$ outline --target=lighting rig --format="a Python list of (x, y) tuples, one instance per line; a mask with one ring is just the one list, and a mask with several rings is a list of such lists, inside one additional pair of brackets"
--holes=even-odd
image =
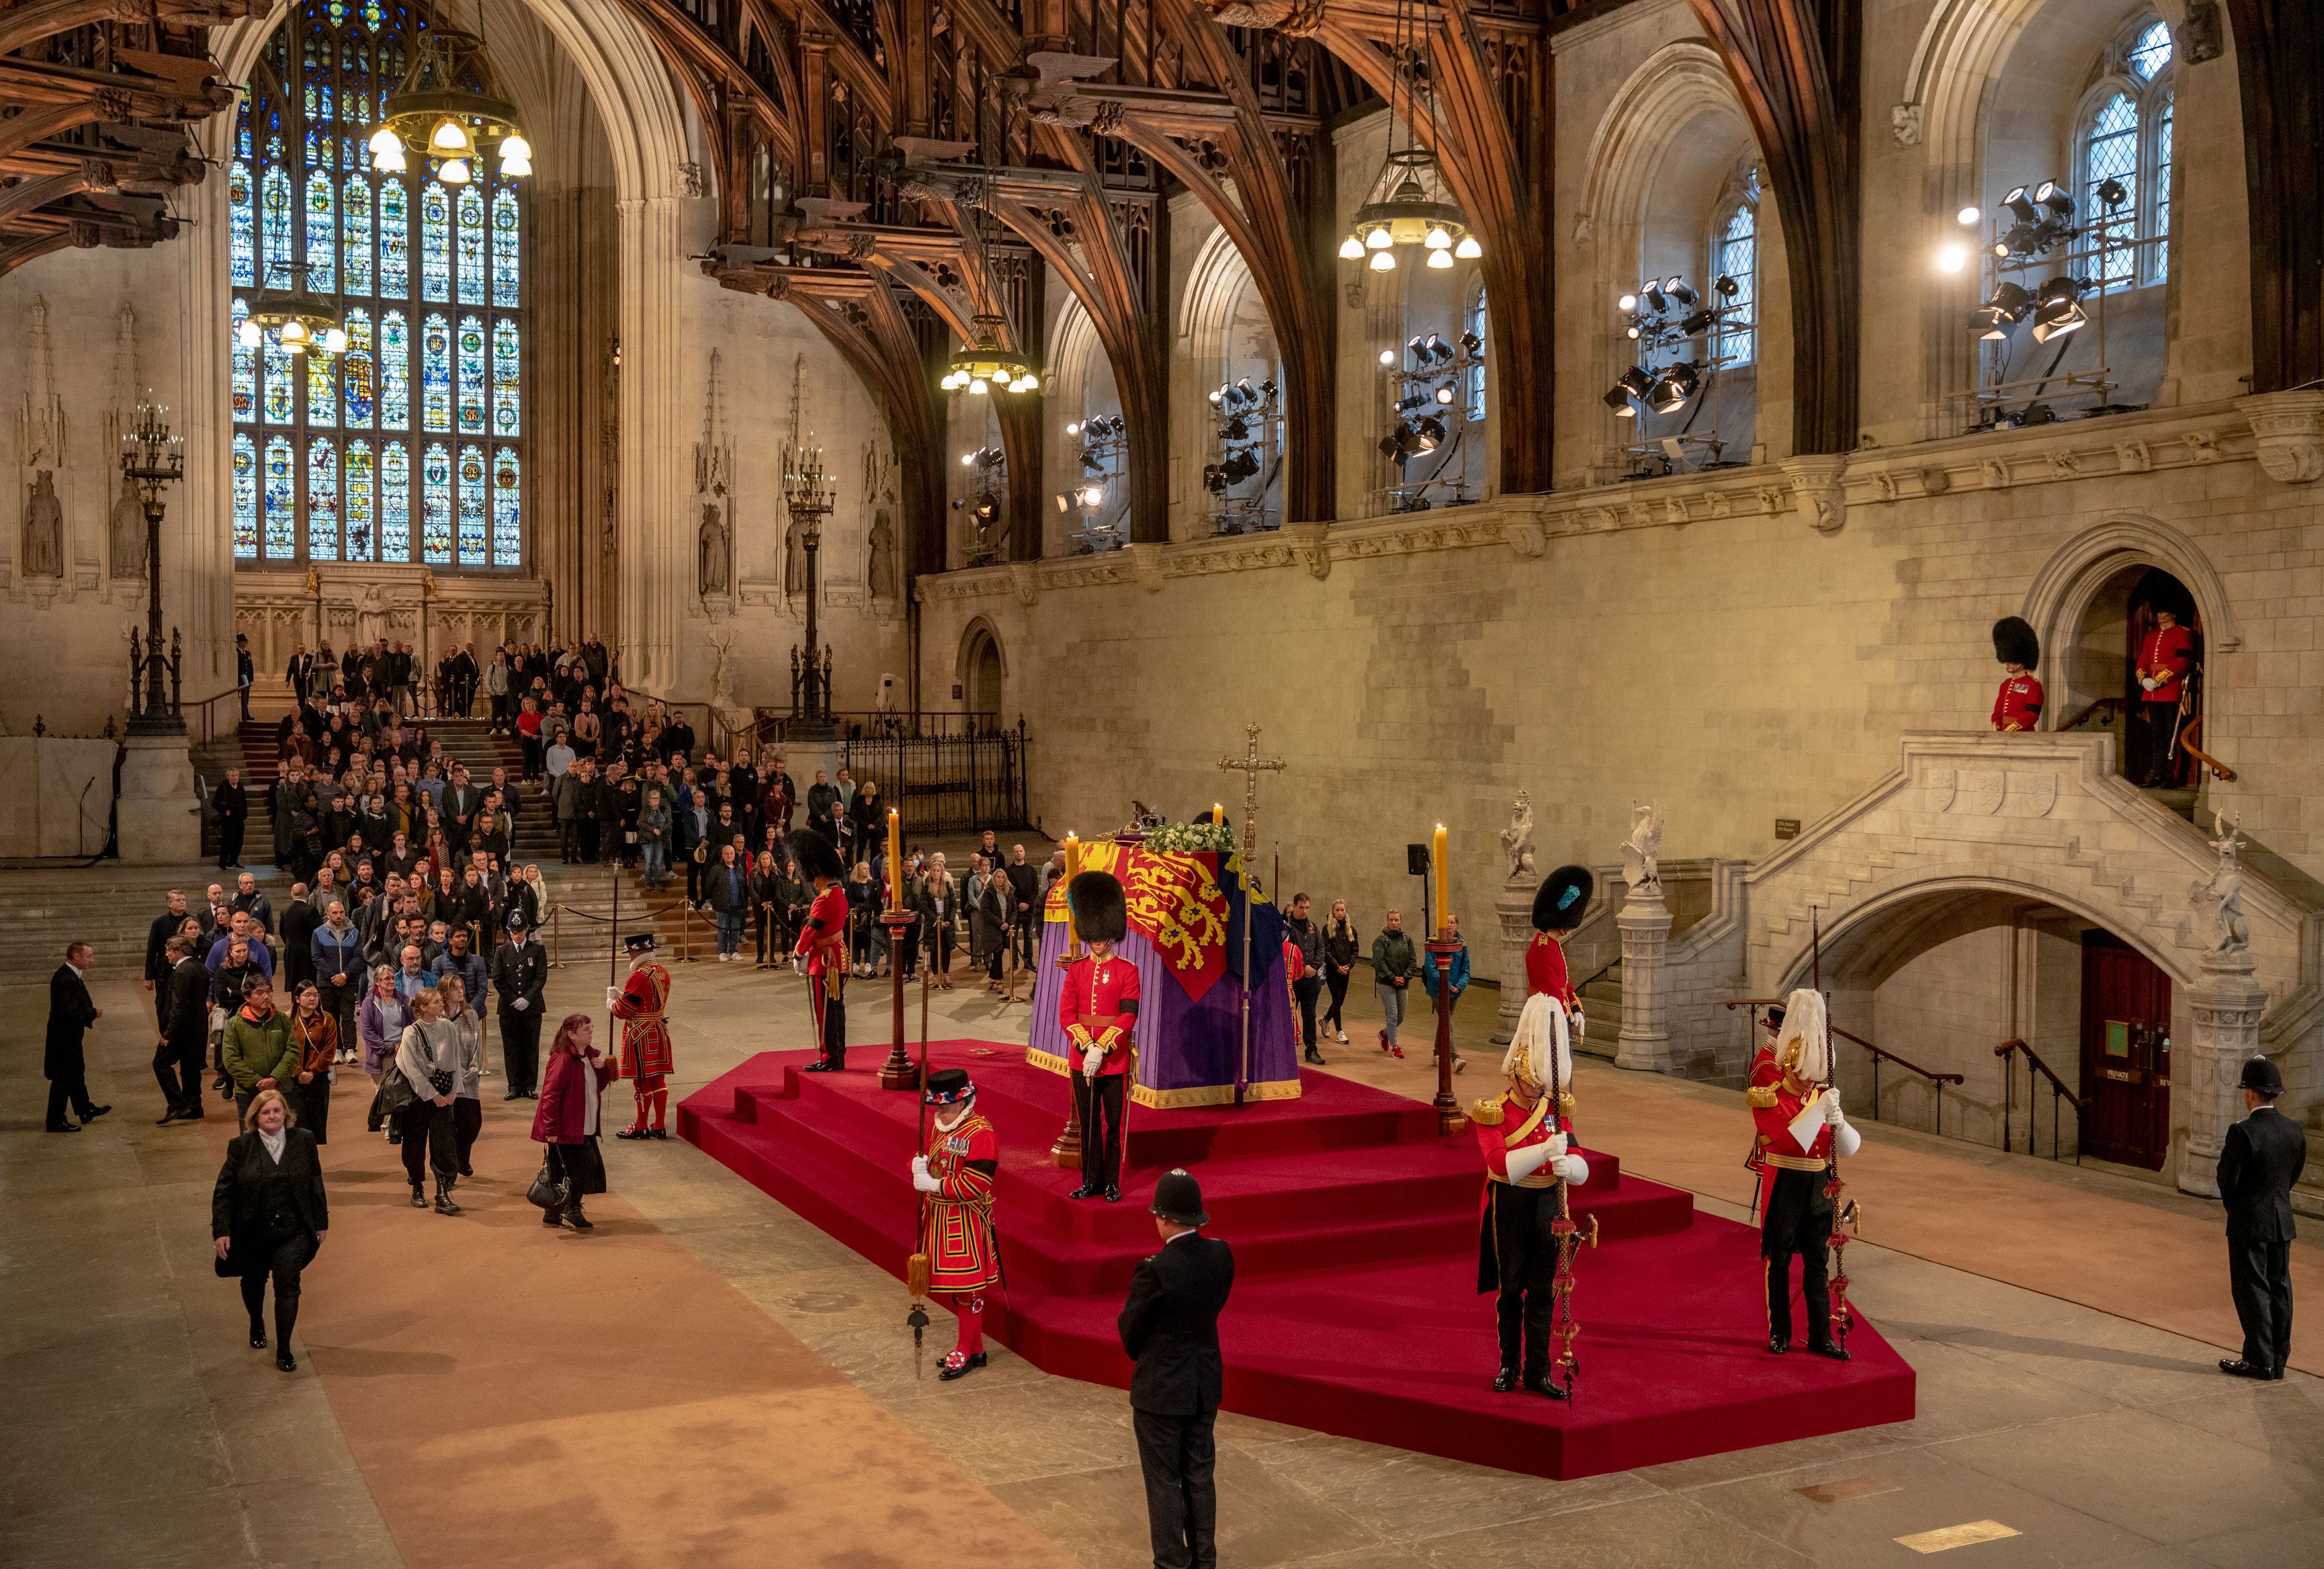
[[(2129, 193), (2121, 180), (2108, 177), (2094, 189), (2104, 215), (2077, 225), (2077, 202), (2070, 190), (2055, 180), (2012, 189), (1990, 218), (1975, 205), (1960, 209), (1953, 220), (1962, 232), (1987, 228), (1989, 237), (1975, 249), (1987, 286), (1980, 303), (1969, 311), (1969, 325), (1981, 345), (2002, 346), (1984, 352), (1984, 374), (1996, 378), (1958, 395), (1973, 401), (1978, 429), (2006, 428), (2051, 422), (2058, 416), (2041, 395), (2054, 387), (2098, 397), (2092, 414), (2122, 411), (2107, 399), (2112, 390), (2106, 344), (2107, 294), (2114, 282), (2135, 282), (2135, 264), (2117, 277), (2125, 253), (2134, 258), (2147, 240), (2115, 238)], [(2047, 369), (2036, 376), (2012, 379), (2007, 373), (2018, 328), (2037, 346), (2059, 343)], [(2071, 335), (2096, 320), (2096, 368), (2058, 375)], [(1933, 259), (1939, 272), (1964, 272), (1973, 253), (1966, 235), (1941, 242)]]
[(1006, 454), (998, 445), (977, 448), (961, 456), (961, 466), (971, 471), (969, 494), (952, 500), (953, 511), (968, 511), (973, 531), (966, 554), (968, 567), (988, 566), (1001, 560), (1008, 535), (1001, 521), (1001, 507), (1006, 486)]
[[(1261, 477), (1275, 461), (1276, 428), (1282, 404), (1277, 382), (1270, 377), (1255, 385), (1247, 376), (1208, 392), (1221, 445), (1221, 459), (1204, 466), (1203, 487), (1213, 500), (1209, 514), (1218, 535), (1259, 531), (1271, 527), (1266, 503), (1267, 477)], [(1255, 491), (1240, 496), (1229, 494), (1256, 477), (1261, 481)]]
[[(1452, 434), (1452, 448), (1445, 445), (1454, 423), (1464, 426), (1469, 416), (1462, 388), (1484, 361), (1484, 343), (1479, 335), (1464, 330), (1451, 343), (1436, 333), (1413, 336), (1405, 346), (1409, 365), (1402, 365), (1395, 348), (1382, 348), (1379, 357), (1394, 400), (1395, 424), (1379, 440), (1378, 450), (1397, 466), (1400, 482), (1387, 488), (1397, 512), (1427, 510), (1433, 503), (1432, 490), (1449, 487), (1453, 493), (1445, 504), (1468, 504), (1465, 467), (1446, 479), (1443, 473), (1462, 436)], [(1428, 477), (1405, 483), (1402, 477), (1414, 459), (1441, 451), (1444, 454)]]
[(1101, 415), (1065, 425), (1064, 433), (1080, 442), (1078, 456), (1084, 476), (1071, 489), (1054, 497), (1059, 513), (1081, 512), (1081, 524), (1071, 538), (1080, 553), (1098, 553), (1120, 548), (1127, 540), (1120, 521), (1099, 521), (1113, 482), (1122, 474), (1126, 445), (1126, 420), (1121, 415)]
[[(1721, 273), (1712, 282), (1710, 300), (1675, 273), (1659, 280), (1650, 279), (1617, 300), (1626, 337), (1633, 346), (1633, 362), (1604, 393), (1601, 401), (1620, 419), (1637, 420), (1642, 408), (1655, 415), (1674, 414), (1708, 388), (1720, 368), (1734, 357), (1715, 353), (1710, 344), (1720, 331), (1749, 328), (1757, 324), (1741, 316), (1748, 307), (1735, 303), (1741, 288), (1732, 276)], [(1716, 430), (1700, 434), (1688, 429), (1628, 445), (1624, 449), (1646, 463), (1666, 465), (1660, 472), (1675, 468), (1692, 449), (1708, 466), (1717, 465), (1725, 448)]]

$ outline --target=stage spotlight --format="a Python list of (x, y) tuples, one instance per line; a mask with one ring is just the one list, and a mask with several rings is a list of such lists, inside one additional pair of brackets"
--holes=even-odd
[(1701, 374), (1692, 363), (1683, 363), (1671, 366), (1654, 385), (1648, 398), (1649, 404), (1658, 413), (1673, 412), (1682, 406), (1699, 386)]
[(2098, 185), (2096, 193), (2103, 205), (2110, 210), (2123, 205), (2128, 198), (2128, 189), (2119, 179), (2109, 177)]
[(1401, 463), (1403, 459), (1403, 450), (1394, 437), (1381, 437), (1377, 445), (1381, 455)]
[(1483, 341), (1480, 336), (1474, 332), (1465, 331), (1459, 336), (1460, 347), (1472, 358), (1481, 357)]
[(1683, 336), (1692, 337), (1710, 330), (1717, 323), (1718, 318), (1716, 312), (1704, 309), (1688, 316), (1680, 323), (1679, 330)]
[(1384, 349), (1379, 352), (1379, 362), (1383, 367), (1393, 367), (1397, 363), (1397, 356), (1393, 349)]
[(2039, 303), (2034, 309), (2032, 335), (2036, 342), (2045, 343), (2053, 337), (2071, 333), (2086, 324), (2087, 317), (2079, 302), (2080, 288), (2074, 280), (2061, 277), (2051, 280), (2042, 286)]
[(1674, 277), (1665, 284), (1665, 291), (1683, 309), (1691, 308), (1697, 303), (1699, 297), (1694, 290), (1679, 279)]
[(1664, 281), (1662, 287), (1665, 294), (1675, 294), (1683, 287), (1682, 276), (1674, 274)]
[(1717, 278), (1714, 287), (1722, 299), (1732, 300), (1739, 291), (1739, 284), (1731, 275), (1722, 274)]
[(1262, 381), (1259, 386), (1259, 390), (1262, 399), (1272, 399), (1277, 392), (1277, 383), (1272, 377)]
[(1084, 489), (1081, 494), (1081, 500), (1085, 506), (1093, 509), (1102, 505), (1104, 498), (1104, 493), (1101, 485), (1091, 485)]
[(1071, 504), (1068, 495), (1063, 493), (1058, 493), (1053, 498), (1059, 513), (1067, 512)]
[(1416, 335), (1407, 340), (1406, 349), (1416, 361), (1423, 360), (1425, 356), (1425, 338), (1422, 336)]
[(1094, 448), (1085, 448), (1079, 454), (1079, 460), (1085, 469), (1094, 473), (1102, 473), (1105, 466), (1102, 458)]
[(1626, 292), (1618, 298), (1618, 309), (1624, 312), (1630, 312), (1637, 309), (1639, 303), (1638, 297), (1635, 294)]
[(1980, 220), (1982, 216), (1980, 209), (1974, 204), (1960, 208), (1957, 214), (1957, 222), (1965, 226), (1976, 226)]
[(1249, 427), (1246, 419), (1240, 415), (1236, 415), (1229, 420), (1222, 428), (1222, 438), (1226, 441), (1240, 442), (1249, 438)]
[(1627, 339), (1635, 340), (1640, 339), (1642, 330), (1640, 327), (1635, 323), (1624, 329)]
[(1222, 404), (1225, 396), (1226, 389), (1222, 386), (1207, 393), (1207, 401), (1213, 406)]
[(1659, 285), (1650, 281), (1645, 287), (1641, 297), (1647, 310), (1657, 314), (1666, 309), (1669, 302)]
[(1619, 418), (1635, 418), (1636, 411), (1627, 389), (1619, 384), (1608, 390), (1602, 396), (1604, 403)]
[(1078, 435), (1084, 427), (1077, 421), (1068, 421), (1065, 427), (1065, 433), (1070, 436)]
[(1645, 399), (1654, 384), (1655, 377), (1643, 367), (1633, 365), (1624, 372), (1617, 382), (1614, 391), (1639, 400)]
[(2054, 181), (2045, 181), (2034, 191), (2034, 199), (2045, 207), (2060, 219), (2071, 219), (2075, 211), (2075, 203), (2071, 195), (2064, 187)]
[(1432, 415), (1419, 421), (1416, 428), (1420, 451), (1433, 451), (1446, 437), (1446, 425), (1441, 418)]
[(2030, 198), (2028, 188), (2022, 186), (2011, 189), (2003, 198), (2003, 204), (2020, 223), (2031, 225), (2037, 219), (2038, 214), (2034, 201)]
[(1434, 401), (1441, 405), (1449, 405), (1454, 401), (1454, 392), (1450, 384), (1438, 387), (1434, 394)]
[(1423, 407), (1428, 401), (1428, 395), (1424, 392), (1416, 392), (1406, 395), (1398, 401), (1397, 409), (1400, 413), (1408, 413)]
[(1958, 244), (1949, 244), (1941, 247), (1936, 254), (1935, 263), (1940, 271), (1949, 273), (1960, 272), (1966, 265), (1968, 255), (1966, 247)]
[(1216, 464), (1205, 464), (1203, 475), (1203, 484), (1205, 491), (1213, 494), (1222, 493), (1226, 486), (1226, 480), (1221, 466)]

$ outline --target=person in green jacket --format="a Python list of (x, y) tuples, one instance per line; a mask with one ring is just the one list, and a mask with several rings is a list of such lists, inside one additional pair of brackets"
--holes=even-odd
[[(1450, 962), (1448, 978), (1452, 999), (1455, 1003), (1470, 984), (1471, 977), (1470, 956), (1463, 936), (1460, 933), (1457, 916), (1447, 916), (1451, 939), (1459, 946)], [(1436, 996), (1437, 974), (1433, 962), (1424, 962), (1419, 965), (1420, 976), (1424, 988), (1432, 1000)], [(1465, 1059), (1455, 1046), (1452, 1051), (1453, 1069), (1456, 1073), (1465, 1071)]]
[(274, 1007), (271, 983), (263, 976), (254, 976), (241, 1008), (228, 1019), (221, 1042), (221, 1065), (233, 1084), (239, 1114), (246, 1112), (253, 1098), (261, 1089), (277, 1089), (295, 1081), (300, 1059), (286, 1014)]
[(1400, 911), (1388, 909), (1384, 928), (1375, 939), (1371, 952), (1376, 990), (1383, 1009), (1385, 1026), (1379, 1035), (1381, 1049), (1400, 1059), (1404, 1055), (1397, 1042), (1397, 1029), (1406, 1013), (1409, 986), (1418, 968), (1419, 956), (1411, 937), (1402, 929)]

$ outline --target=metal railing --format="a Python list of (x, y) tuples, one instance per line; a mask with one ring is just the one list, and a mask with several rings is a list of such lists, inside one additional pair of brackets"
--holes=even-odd
[[(1880, 1121), (1880, 1073), (1883, 1061), (1892, 1063), (1932, 1084), (1935, 1096), (1933, 1132), (1941, 1135), (1942, 1096), (1946, 1084), (1963, 1085), (1967, 1081), (1962, 1074), (1929, 1070), (1836, 1025), (1828, 1027), (1831, 1035), (1849, 1041), (1867, 1050), (1872, 1057), (1872, 1121)], [(1729, 1000), (1725, 1005), (1729, 1011), (1747, 1006), (1751, 1008), (1756, 1027), (1758, 1008), (1783, 1004), (1783, 998), (1742, 998)]]
[[(2198, 742), (2202, 731), (2204, 715), (2199, 711), (2186, 720), (2179, 732), (2175, 744), (2201, 767), (2209, 769), (2216, 780), (2231, 782), (2238, 777), (2233, 769), (2200, 748)], [(2125, 717), (2127, 703), (2120, 697), (2103, 697), (2091, 701), (2057, 726), (2061, 732), (2075, 729), (2100, 715), (2104, 723), (2110, 725)]]
[[(193, 744), (208, 745), (215, 743), (222, 731), (237, 730), (241, 720), (240, 688), (231, 687), (212, 697), (181, 704), (179, 709), (180, 715), (186, 724)], [(219, 721), (217, 705), (222, 703), (232, 704), (228, 719), (222, 726)]]
[(868, 735), (842, 742), (842, 762), (859, 782), (878, 781), (884, 799), (899, 810), (908, 837), (1029, 826), (1028, 789), (1028, 739), (1021, 721), (1015, 730), (962, 735)]
[(2036, 1073), (2048, 1079), (2052, 1090), (2052, 1131), (2051, 1158), (2060, 1159), (2059, 1108), (2061, 1103), (2072, 1105), (2076, 1112), (2077, 1129), (2076, 1162), (2079, 1166), (2083, 1131), (2082, 1117), (2090, 1102), (2073, 1092), (2024, 1040), (2014, 1038), (1998, 1044), (1993, 1050), (2003, 1062), (2005, 1098), (2002, 1142), (2005, 1152), (2012, 1150), (2011, 1119), (2014, 1109), (2014, 1082), (2010, 1063), (2014, 1054), (2023, 1052), (2027, 1063), (2029, 1119), (2027, 1135), (2028, 1155), (2037, 1154), (2035, 1136), (2038, 1131), (2034, 1098), (2038, 1089)]

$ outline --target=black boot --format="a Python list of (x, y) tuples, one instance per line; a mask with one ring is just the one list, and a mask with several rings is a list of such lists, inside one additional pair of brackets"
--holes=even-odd
[(565, 1210), (564, 1218), (565, 1223), (576, 1232), (586, 1232), (594, 1229), (594, 1223), (585, 1214), (580, 1198), (576, 1196), (570, 1201)]
[(1498, 1371), (1492, 1387), (1496, 1392), (1508, 1392), (1517, 1388), (1520, 1375), (1516, 1368), (1504, 1366)]
[(415, 1182), (411, 1186), (410, 1207), (425, 1210), (429, 1207), (422, 1185)]
[(1771, 1353), (1779, 1355), (1785, 1354), (1789, 1348), (1788, 1337), (1780, 1334), (1771, 1334), (1768, 1344), (1768, 1348)]
[(1553, 1382), (1545, 1371), (1526, 1373), (1523, 1380), (1523, 1386), (1526, 1390), (1541, 1395), (1549, 1399), (1561, 1401), (1567, 1398), (1566, 1392)]
[(463, 1213), (462, 1208), (450, 1197), (457, 1178), (448, 1177), (438, 1177), (434, 1206), (437, 1213), (445, 1215), (457, 1215)]
[(1845, 1362), (1851, 1360), (1850, 1355), (1846, 1350), (1834, 1343), (1818, 1343), (1812, 1342), (1808, 1349), (1811, 1354), (1830, 1360)]
[(557, 1229), (560, 1227), (563, 1214), (563, 1207), (552, 1205), (543, 1209), (541, 1223), (547, 1228)]

